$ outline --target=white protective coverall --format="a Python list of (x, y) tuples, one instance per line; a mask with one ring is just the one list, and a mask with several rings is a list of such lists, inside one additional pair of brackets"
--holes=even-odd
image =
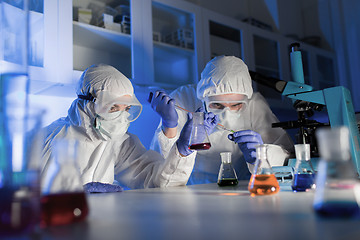
[[(94, 120), (97, 115), (95, 111), (95, 102), (78, 98), (73, 101), (68, 111), (68, 116), (57, 120), (45, 128), (46, 136), (45, 147), (43, 152), (43, 156), (45, 164), (43, 171), (46, 171), (53, 160), (51, 155), (53, 140), (59, 139), (76, 139), (78, 142), (78, 157), (77, 162), (82, 178), (83, 184), (91, 182), (97, 182), (113, 184), (115, 179), (122, 187), (129, 188), (140, 188), (174, 186), (186, 184), (191, 173), (194, 163), (194, 153), (187, 157), (181, 157), (175, 144), (169, 149), (169, 153), (165, 159), (157, 152), (145, 149), (138, 137), (128, 132), (126, 127), (123, 136), (114, 139), (105, 137), (100, 134), (94, 128)], [(126, 95), (134, 96), (134, 92), (132, 84), (126, 77), (113, 67), (101, 64), (92, 66), (85, 70), (81, 77), (76, 91), (77, 95), (92, 96), (96, 99), (101, 94), (109, 92), (113, 95), (121, 96)]]
[[(247, 67), (240, 58), (221, 56), (214, 59), (208, 63), (201, 75), (201, 79), (197, 85), (187, 85), (180, 87), (171, 93), (170, 97), (175, 99), (177, 105), (191, 111), (195, 111), (200, 107), (204, 106), (204, 102), (198, 99), (205, 99), (206, 97), (230, 93), (235, 93), (247, 95), (249, 99), (248, 104), (233, 130), (237, 131), (249, 129), (254, 131), (260, 134), (264, 143), (275, 144), (269, 150), (269, 161), (272, 166), (282, 166), (288, 154), (293, 148), (292, 140), (284, 130), (280, 128), (272, 128), (271, 124), (279, 121), (272, 112), (263, 96), (259, 93), (253, 93), (252, 89), (251, 80)], [(232, 152), (232, 163), (236, 171), (239, 180), (249, 180), (254, 164), (247, 164), (238, 145), (228, 139), (228, 136), (231, 132), (215, 128), (215, 131), (208, 136), (212, 147), (208, 150), (197, 151), (195, 165), (189, 180), (188, 184), (212, 183), (217, 182), (218, 174), (221, 163), (220, 152)], [(161, 123), (156, 131), (150, 148), (162, 153), (166, 157), (170, 152), (179, 135), (180, 131), (186, 122), (187, 116), (185, 111), (177, 109), (178, 117), (177, 136), (170, 139), (166, 137), (161, 129)]]

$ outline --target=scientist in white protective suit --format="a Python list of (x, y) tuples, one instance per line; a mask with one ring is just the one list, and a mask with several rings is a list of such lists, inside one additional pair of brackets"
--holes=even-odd
[[(100, 64), (91, 66), (83, 72), (76, 91), (78, 98), (74, 100), (68, 111), (68, 116), (57, 120), (45, 128), (47, 134), (43, 156), (45, 164), (43, 171), (44, 175), (49, 170), (52, 162), (52, 144), (58, 139), (77, 139), (77, 163), (86, 192), (110, 192), (121, 191), (123, 187), (129, 189), (186, 185), (194, 164), (194, 154), (190, 156), (180, 155), (177, 146), (186, 148), (180, 144), (188, 142), (189, 136), (181, 135), (177, 144), (171, 147), (165, 159), (156, 151), (146, 150), (136, 135), (127, 132), (130, 123), (136, 119), (142, 110), (142, 106), (135, 96), (131, 81), (112, 66)], [(187, 125), (191, 126), (191, 118)]]
[[(211, 145), (210, 150), (203, 150), (193, 153), (189, 149), (190, 154), (196, 154), (194, 169), (187, 184), (216, 183), (221, 163), (220, 152), (232, 152), (232, 162), (239, 180), (248, 180), (253, 170), (256, 157), (255, 146), (262, 143), (272, 144), (269, 150), (268, 158), (272, 166), (282, 166), (293, 149), (293, 142), (286, 132), (280, 128), (272, 128), (272, 123), (279, 121), (272, 112), (263, 96), (259, 93), (253, 93), (252, 82), (247, 66), (241, 59), (233, 56), (220, 56), (209, 61), (201, 74), (201, 78), (197, 85), (185, 85), (175, 90), (168, 96), (163, 92), (155, 92), (153, 97), (166, 95), (170, 100), (167, 107), (168, 111), (162, 115), (162, 121), (156, 131), (150, 148), (159, 151), (165, 158), (169, 155), (174, 144), (178, 140), (181, 131), (187, 120), (185, 111), (175, 108), (175, 104), (190, 111), (200, 110), (216, 114), (220, 124), (235, 132), (231, 132), (223, 129), (218, 126), (212, 130), (208, 131)], [(171, 124), (164, 125), (164, 119)]]

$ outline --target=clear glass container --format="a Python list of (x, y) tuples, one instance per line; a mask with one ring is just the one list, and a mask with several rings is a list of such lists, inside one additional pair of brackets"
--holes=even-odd
[(208, 150), (211, 146), (209, 138), (206, 130), (204, 124), (204, 113), (202, 112), (196, 112), (192, 114), (193, 118), (193, 124), (190, 141), (190, 145), (189, 149), (198, 151), (201, 150)]
[(315, 188), (315, 172), (312, 166), (310, 154), (310, 144), (296, 144), (295, 147), (296, 158), (296, 162), (294, 170), (294, 177), (292, 183), (292, 190), (296, 192), (306, 191), (310, 189)]
[(329, 129), (319, 129), (316, 136), (319, 144), (320, 156), (321, 158), (318, 166), (318, 170), (316, 180), (316, 188), (313, 206), (316, 213), (321, 216), (328, 217), (343, 217), (347, 218), (352, 217), (360, 217), (360, 211), (359, 204), (360, 198), (360, 183), (355, 169), (351, 160), (349, 135), (349, 131), (347, 127), (343, 126)]
[(274, 194), (279, 192), (280, 188), (279, 184), (268, 160), (268, 152), (269, 144), (262, 144), (257, 146), (256, 147), (256, 159), (255, 163), (254, 172), (251, 177), (248, 185), (248, 189), (252, 196), (259, 195), (267, 195)]
[(76, 163), (76, 158), (77, 142), (74, 140), (63, 140), (54, 140), (53, 145), (52, 157), (47, 163), (43, 171), (41, 186), (42, 190), (41, 199), (41, 226), (44, 227), (48, 226), (69, 224), (75, 222), (83, 221), (87, 216), (89, 211), (86, 196), (84, 191), (79, 169)]
[(232, 165), (231, 158), (231, 152), (222, 152), (221, 154), (220, 152), (221, 160), (221, 164), (218, 177), (218, 182), (216, 183), (220, 186), (233, 186), (238, 184), (238, 181), (237, 176), (235, 170)]

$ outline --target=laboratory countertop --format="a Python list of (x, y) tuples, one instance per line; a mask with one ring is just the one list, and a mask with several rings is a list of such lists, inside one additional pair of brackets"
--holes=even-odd
[(87, 195), (90, 208), (90, 213), (86, 221), (65, 226), (51, 227), (42, 231), (39, 239), (96, 240), (119, 239), (250, 239), (280, 240), (285, 239), (299, 239), (303, 240), (318, 239), (322, 240), (343, 239), (360, 239), (360, 220), (352, 219), (327, 219), (316, 216), (312, 208), (314, 192), (292, 192), (289, 187), (282, 186), (281, 191), (275, 195), (251, 197), (247, 189), (247, 182), (241, 182), (235, 187), (220, 187), (216, 184), (208, 184), (179, 187), (132, 190), (116, 193), (95, 194)]

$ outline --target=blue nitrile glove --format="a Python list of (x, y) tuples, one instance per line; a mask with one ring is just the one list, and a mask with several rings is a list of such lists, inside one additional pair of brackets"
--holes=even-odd
[(245, 160), (249, 163), (252, 164), (255, 162), (256, 158), (256, 150), (255, 146), (260, 144), (264, 144), (260, 134), (254, 131), (250, 130), (242, 130), (244, 131), (239, 131), (228, 135), (228, 138), (233, 141), (237, 143), (244, 156)]
[(178, 124), (178, 115), (175, 109), (175, 100), (170, 98), (165, 92), (160, 91), (156, 91), (154, 95), (154, 93), (150, 92), (149, 96), (148, 101), (151, 105), (152, 109), (156, 111), (160, 116), (162, 119), (162, 124), (164, 127), (171, 128), (175, 128)]
[(204, 126), (206, 130), (208, 135), (210, 135), (219, 122), (220, 121), (218, 116), (211, 112), (205, 112), (204, 115)]
[(190, 140), (191, 136), (193, 121), (192, 114), (190, 113), (187, 114), (188, 118), (188, 119), (181, 131), (180, 136), (176, 143), (177, 145), (178, 150), (181, 155), (186, 156), (190, 155), (193, 151), (189, 149)]
[(119, 192), (123, 191), (123, 188), (121, 186), (117, 185), (103, 183), (97, 182), (91, 182), (89, 183), (88, 183), (83, 186), (86, 193), (100, 193), (115, 192)]

